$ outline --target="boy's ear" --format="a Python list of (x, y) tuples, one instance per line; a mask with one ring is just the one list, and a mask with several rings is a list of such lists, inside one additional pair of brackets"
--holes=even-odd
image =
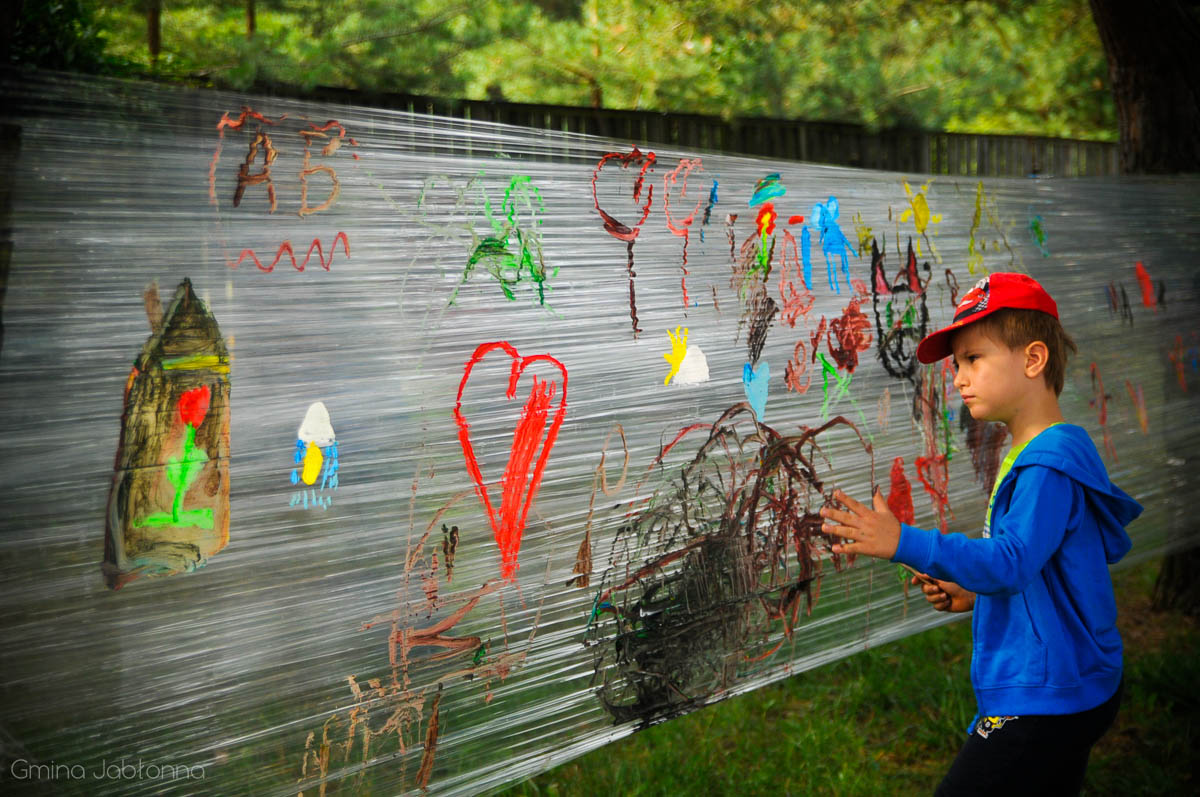
[(1027, 377), (1032, 379), (1041, 376), (1048, 364), (1049, 354), (1047, 345), (1042, 341), (1033, 341), (1024, 348), (1025, 360), (1024, 372)]

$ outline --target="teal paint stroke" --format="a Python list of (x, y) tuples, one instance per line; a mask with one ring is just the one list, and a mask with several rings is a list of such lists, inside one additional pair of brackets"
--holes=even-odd
[(770, 367), (768, 362), (762, 360), (757, 367), (752, 367), (750, 363), (745, 363), (743, 370), (743, 383), (746, 399), (754, 411), (758, 421), (764, 423), (766, 402), (768, 395), (768, 386), (770, 375)]

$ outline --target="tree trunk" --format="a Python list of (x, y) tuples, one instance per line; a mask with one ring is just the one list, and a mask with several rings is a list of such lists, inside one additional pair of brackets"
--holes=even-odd
[(1184, 0), (1156, 0), (1136, 3), (1129, 0), (1090, 0), (1094, 18), (1108, 59), (1110, 80), (1119, 124), (1121, 170), (1128, 174), (1161, 174), (1200, 171), (1200, 14), (1195, 3)]
[(255, 0), (246, 0), (246, 33), (247, 39), (252, 39), (256, 31), (256, 17)]
[[(1093, 16), (1108, 59), (1110, 80), (1119, 124), (1121, 172), (1128, 174), (1163, 174), (1200, 171), (1200, 11), (1195, 3), (1182, 0), (1157, 0), (1135, 3), (1128, 0), (1090, 0)], [(1200, 616), (1200, 550), (1194, 549), (1165, 556), (1153, 593), (1153, 608), (1177, 610)], [(1192, 459), (1195, 452), (1186, 452), (1185, 459)]]
[(161, 22), (162, 0), (146, 0), (145, 7), (148, 49), (152, 65), (156, 65), (161, 49)]
[(1200, 580), (1195, 577), (1200, 571), (1200, 549), (1194, 548), (1190, 550), (1169, 555), (1164, 558), (1161, 569), (1153, 590), (1152, 605), (1155, 610), (1177, 610), (1193, 616), (1200, 616)]

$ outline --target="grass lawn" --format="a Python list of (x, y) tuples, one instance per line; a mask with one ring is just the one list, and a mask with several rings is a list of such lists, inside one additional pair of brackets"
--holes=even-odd
[[(809, 794), (866, 795), (931, 794), (956, 753), (975, 708), (969, 682), (970, 626), (962, 621), (870, 650), (630, 736), (505, 790), (503, 795), (668, 795), (687, 794), (788, 795)], [(1117, 723), (1093, 750), (1084, 793), (1088, 795), (1200, 794), (1200, 624), (1179, 614), (1151, 612), (1148, 601), (1159, 563), (1149, 561), (1115, 576), (1126, 655), (1126, 694)]]

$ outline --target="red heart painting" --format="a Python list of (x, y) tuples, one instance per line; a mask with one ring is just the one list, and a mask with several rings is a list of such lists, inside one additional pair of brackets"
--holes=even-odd
[[(474, 482), (475, 490), (487, 513), (501, 556), (501, 578), (512, 580), (518, 567), (518, 554), (527, 516), (540, 485), (545, 467), (565, 414), (566, 405), (567, 371), (561, 362), (546, 354), (523, 357), (507, 341), (480, 344), (468, 361), (459, 388), (454, 413), (468, 473)], [(562, 373), (561, 387), (554, 381), (533, 376), (530, 390), (513, 433), (512, 445), (501, 483), (501, 499), (498, 511), (494, 506), (483, 478), (470, 438), (469, 425), (462, 412), (463, 394), (474, 368), (487, 354), (496, 349), (502, 349), (512, 360), (506, 399), (515, 400), (519, 380), (526, 368), (533, 363), (548, 362)], [(553, 400), (559, 392), (556, 408)]]

